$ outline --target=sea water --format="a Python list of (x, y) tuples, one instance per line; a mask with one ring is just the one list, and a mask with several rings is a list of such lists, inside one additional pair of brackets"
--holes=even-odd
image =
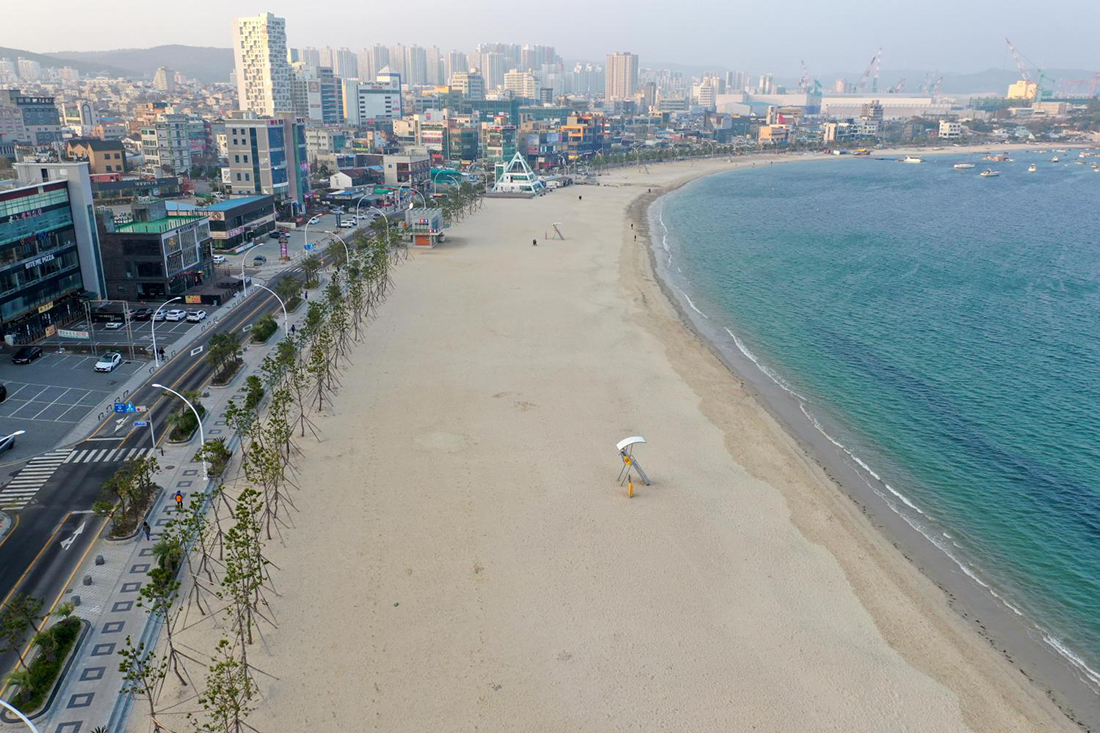
[[(668, 195), (658, 206), (656, 239), (673, 285), (763, 371), (798, 398), (806, 415), (865, 471), (885, 483), (884, 499), (990, 593), (1034, 624), (1038, 636), (1065, 656), (1084, 680), (1100, 691), (1100, 176), (1089, 167), (1028, 151), (1011, 162), (986, 162), (978, 155), (929, 157), (920, 166), (879, 159), (841, 159), (755, 167), (707, 177)], [(1000, 171), (1000, 177), (979, 177), (985, 167)], [(972, 170), (954, 170), (957, 162), (977, 163)]]

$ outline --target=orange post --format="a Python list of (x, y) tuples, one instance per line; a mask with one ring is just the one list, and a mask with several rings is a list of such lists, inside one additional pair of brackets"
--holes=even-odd
[(632, 479), (628, 478), (628, 498), (633, 498), (634, 494), (634, 487)]

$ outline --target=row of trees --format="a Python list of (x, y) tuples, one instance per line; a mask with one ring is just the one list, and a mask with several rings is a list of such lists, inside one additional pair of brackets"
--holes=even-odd
[[(124, 691), (144, 699), (154, 730), (169, 730), (171, 715), (183, 716), (194, 732), (236, 733), (255, 729), (247, 722), (259, 695), (258, 675), (267, 675), (250, 656), (250, 650), (278, 625), (268, 598), (276, 593), (272, 571), (276, 569), (264, 552), (269, 541), (280, 541), (291, 527), (296, 495), (301, 491), (296, 464), (302, 440), (320, 435), (316, 419), (332, 405), (355, 344), (364, 337), (366, 327), (392, 287), (391, 269), (408, 254), (396, 232), (382, 226), (350, 238), (350, 262), (343, 249), (331, 250), (336, 269), (319, 297), (309, 298), (304, 321), (294, 334), (285, 334), (251, 379), (245, 404), (230, 400), (225, 419), (238, 443), (240, 456), (230, 475), (220, 475), (213, 495), (194, 497), (190, 505), (175, 512), (155, 550), (158, 562), (141, 591), (141, 604), (166, 630), (161, 648), (127, 639), (119, 659), (126, 686)], [(218, 622), (223, 634), (205, 655), (180, 641), (180, 634), (207, 620)], [(187, 694), (183, 700), (162, 707), (159, 701), (169, 677)], [(285, 300), (298, 299), (301, 286), (287, 276), (275, 288)], [(210, 443), (200, 453), (201, 459), (224, 454), (225, 446)], [(196, 683), (189, 670), (205, 667), (204, 679)], [(460, 210), (469, 211), (474, 204), (467, 201)]]

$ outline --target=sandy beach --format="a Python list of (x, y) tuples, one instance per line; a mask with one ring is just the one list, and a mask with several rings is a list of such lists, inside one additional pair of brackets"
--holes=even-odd
[[(318, 421), (322, 442), (305, 442), (295, 526), (267, 551), (278, 569), (273, 610), (279, 625), (249, 657), (280, 681), (263, 683), (264, 700), (250, 722), (260, 731), (545, 731), (658, 730), (1030, 731), (1077, 730), (1046, 696), (952, 610), (944, 593), (897, 550), (761, 403), (685, 324), (653, 276), (644, 207), (659, 193), (700, 175), (753, 162), (710, 161), (624, 169), (600, 178), (602, 185), (566, 188), (532, 200), (487, 200), (482, 210), (449, 230), (446, 245), (415, 255), (396, 272), (396, 286), (344, 374), (338, 406)], [(634, 499), (618, 483), (615, 443), (630, 434), (646, 436), (636, 453), (654, 485), (637, 485)], [(188, 632), (193, 648), (211, 647), (215, 629), (206, 623)], [(137, 706), (130, 730), (147, 729)], [(559, 222), (565, 241), (543, 238)]]

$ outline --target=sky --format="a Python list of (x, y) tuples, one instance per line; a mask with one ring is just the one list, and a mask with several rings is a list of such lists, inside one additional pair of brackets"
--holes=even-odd
[(778, 3), (755, 0), (559, 0), (526, 4), (515, 0), (406, 0), (390, 4), (360, 0), (259, 0), (180, 0), (176, 6), (139, 0), (101, 0), (95, 12), (88, 12), (86, 0), (3, 0), (0, 45), (38, 52), (104, 50), (123, 47), (138, 48), (172, 43), (230, 47), (232, 18), (269, 11), (286, 19), (289, 45), (361, 48), (375, 43), (436, 45), (443, 49), (471, 50), (479, 42), (537, 43), (555, 46), (566, 60), (601, 59), (608, 51), (627, 50), (638, 53), (641, 66), (676, 64), (719, 67), (797, 76), (803, 59), (813, 73), (862, 71), (878, 47), (884, 48), (883, 68), (974, 72), (992, 68), (1014, 68), (1004, 40), (1007, 36), (1036, 67), (1100, 69), (1100, 0), (1053, 0), (1048, 4), (1011, 0), (957, 0), (949, 4), (902, 0), (788, 0)]

